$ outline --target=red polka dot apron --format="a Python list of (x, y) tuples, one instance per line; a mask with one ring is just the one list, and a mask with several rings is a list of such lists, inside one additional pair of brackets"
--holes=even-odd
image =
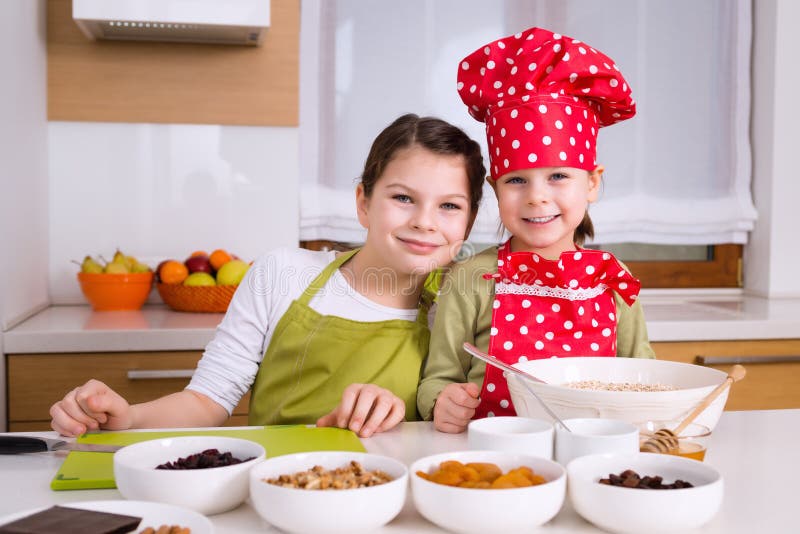
[[(548, 260), (532, 252), (511, 252), (510, 240), (498, 248), (498, 273), (483, 275), (496, 282), (490, 341), (488, 353), (511, 365), (522, 361), (555, 357), (578, 356), (615, 356), (617, 315), (613, 292), (617, 292), (629, 306), (634, 302), (640, 289), (640, 282), (624, 269), (609, 252), (584, 249), (562, 253), (558, 260)], [(504, 415), (516, 415), (502, 370), (487, 365), (481, 396), (481, 403), (476, 411), (475, 418)]]

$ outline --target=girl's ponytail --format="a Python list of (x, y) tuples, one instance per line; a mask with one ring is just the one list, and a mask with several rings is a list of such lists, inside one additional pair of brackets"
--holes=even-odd
[(582, 220), (575, 230), (573, 235), (573, 239), (576, 245), (582, 247), (587, 238), (592, 239), (594, 236), (594, 227), (587, 209)]

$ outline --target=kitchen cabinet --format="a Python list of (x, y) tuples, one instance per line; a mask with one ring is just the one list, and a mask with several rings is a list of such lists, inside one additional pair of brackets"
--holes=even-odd
[[(131, 403), (145, 402), (170, 393), (180, 391), (187, 385), (203, 351), (171, 351), (163, 352), (81, 353), (59, 354), (7, 354), (8, 431), (50, 430), (50, 419), (49, 410), (51, 405), (62, 398), (69, 390), (93, 378), (103, 381)], [(246, 425), (250, 393), (241, 400), (226, 426)]]
[(84, 36), (72, 19), (71, 0), (47, 0), (47, 118), (51, 121), (83, 121), (102, 122), (268, 126), (294, 127), (298, 125), (299, 82), (300, 0), (272, 0), (271, 5), (271, 23), (261, 46), (157, 42), (93, 41)]
[(733, 364), (740, 363), (747, 369), (747, 376), (732, 387), (726, 406), (726, 410), (779, 409), (800, 408), (800, 339), (753, 339), (755, 340), (726, 341), (652, 342), (652, 346), (659, 359), (710, 366), (727, 372)]

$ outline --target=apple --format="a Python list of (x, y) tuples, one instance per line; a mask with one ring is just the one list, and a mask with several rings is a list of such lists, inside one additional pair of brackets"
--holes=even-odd
[(249, 264), (241, 260), (232, 260), (221, 266), (216, 276), (217, 285), (238, 285), (245, 275), (249, 267)]
[(184, 264), (185, 264), (190, 274), (198, 272), (202, 272), (210, 274), (213, 272), (211, 264), (208, 255), (194, 255), (185, 260)]
[(196, 272), (192, 273), (184, 280), (183, 285), (188, 286), (215, 286), (216, 282), (213, 276), (208, 273), (204, 272)]

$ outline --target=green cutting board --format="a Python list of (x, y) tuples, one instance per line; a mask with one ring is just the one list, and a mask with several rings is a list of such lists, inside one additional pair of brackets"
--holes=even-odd
[[(293, 453), (327, 450), (366, 452), (357, 436), (351, 431), (338, 428), (319, 428), (300, 425), (280, 425), (251, 429), (181, 431), (115, 432), (85, 434), (76, 440), (82, 443), (117, 445), (127, 445), (143, 441), (168, 437), (199, 435), (225, 436), (246, 439), (260, 443), (266, 450), (267, 458)], [(71, 451), (50, 484), (52, 490), (96, 489), (107, 489), (116, 487), (113, 475), (113, 454), (109, 453)]]

